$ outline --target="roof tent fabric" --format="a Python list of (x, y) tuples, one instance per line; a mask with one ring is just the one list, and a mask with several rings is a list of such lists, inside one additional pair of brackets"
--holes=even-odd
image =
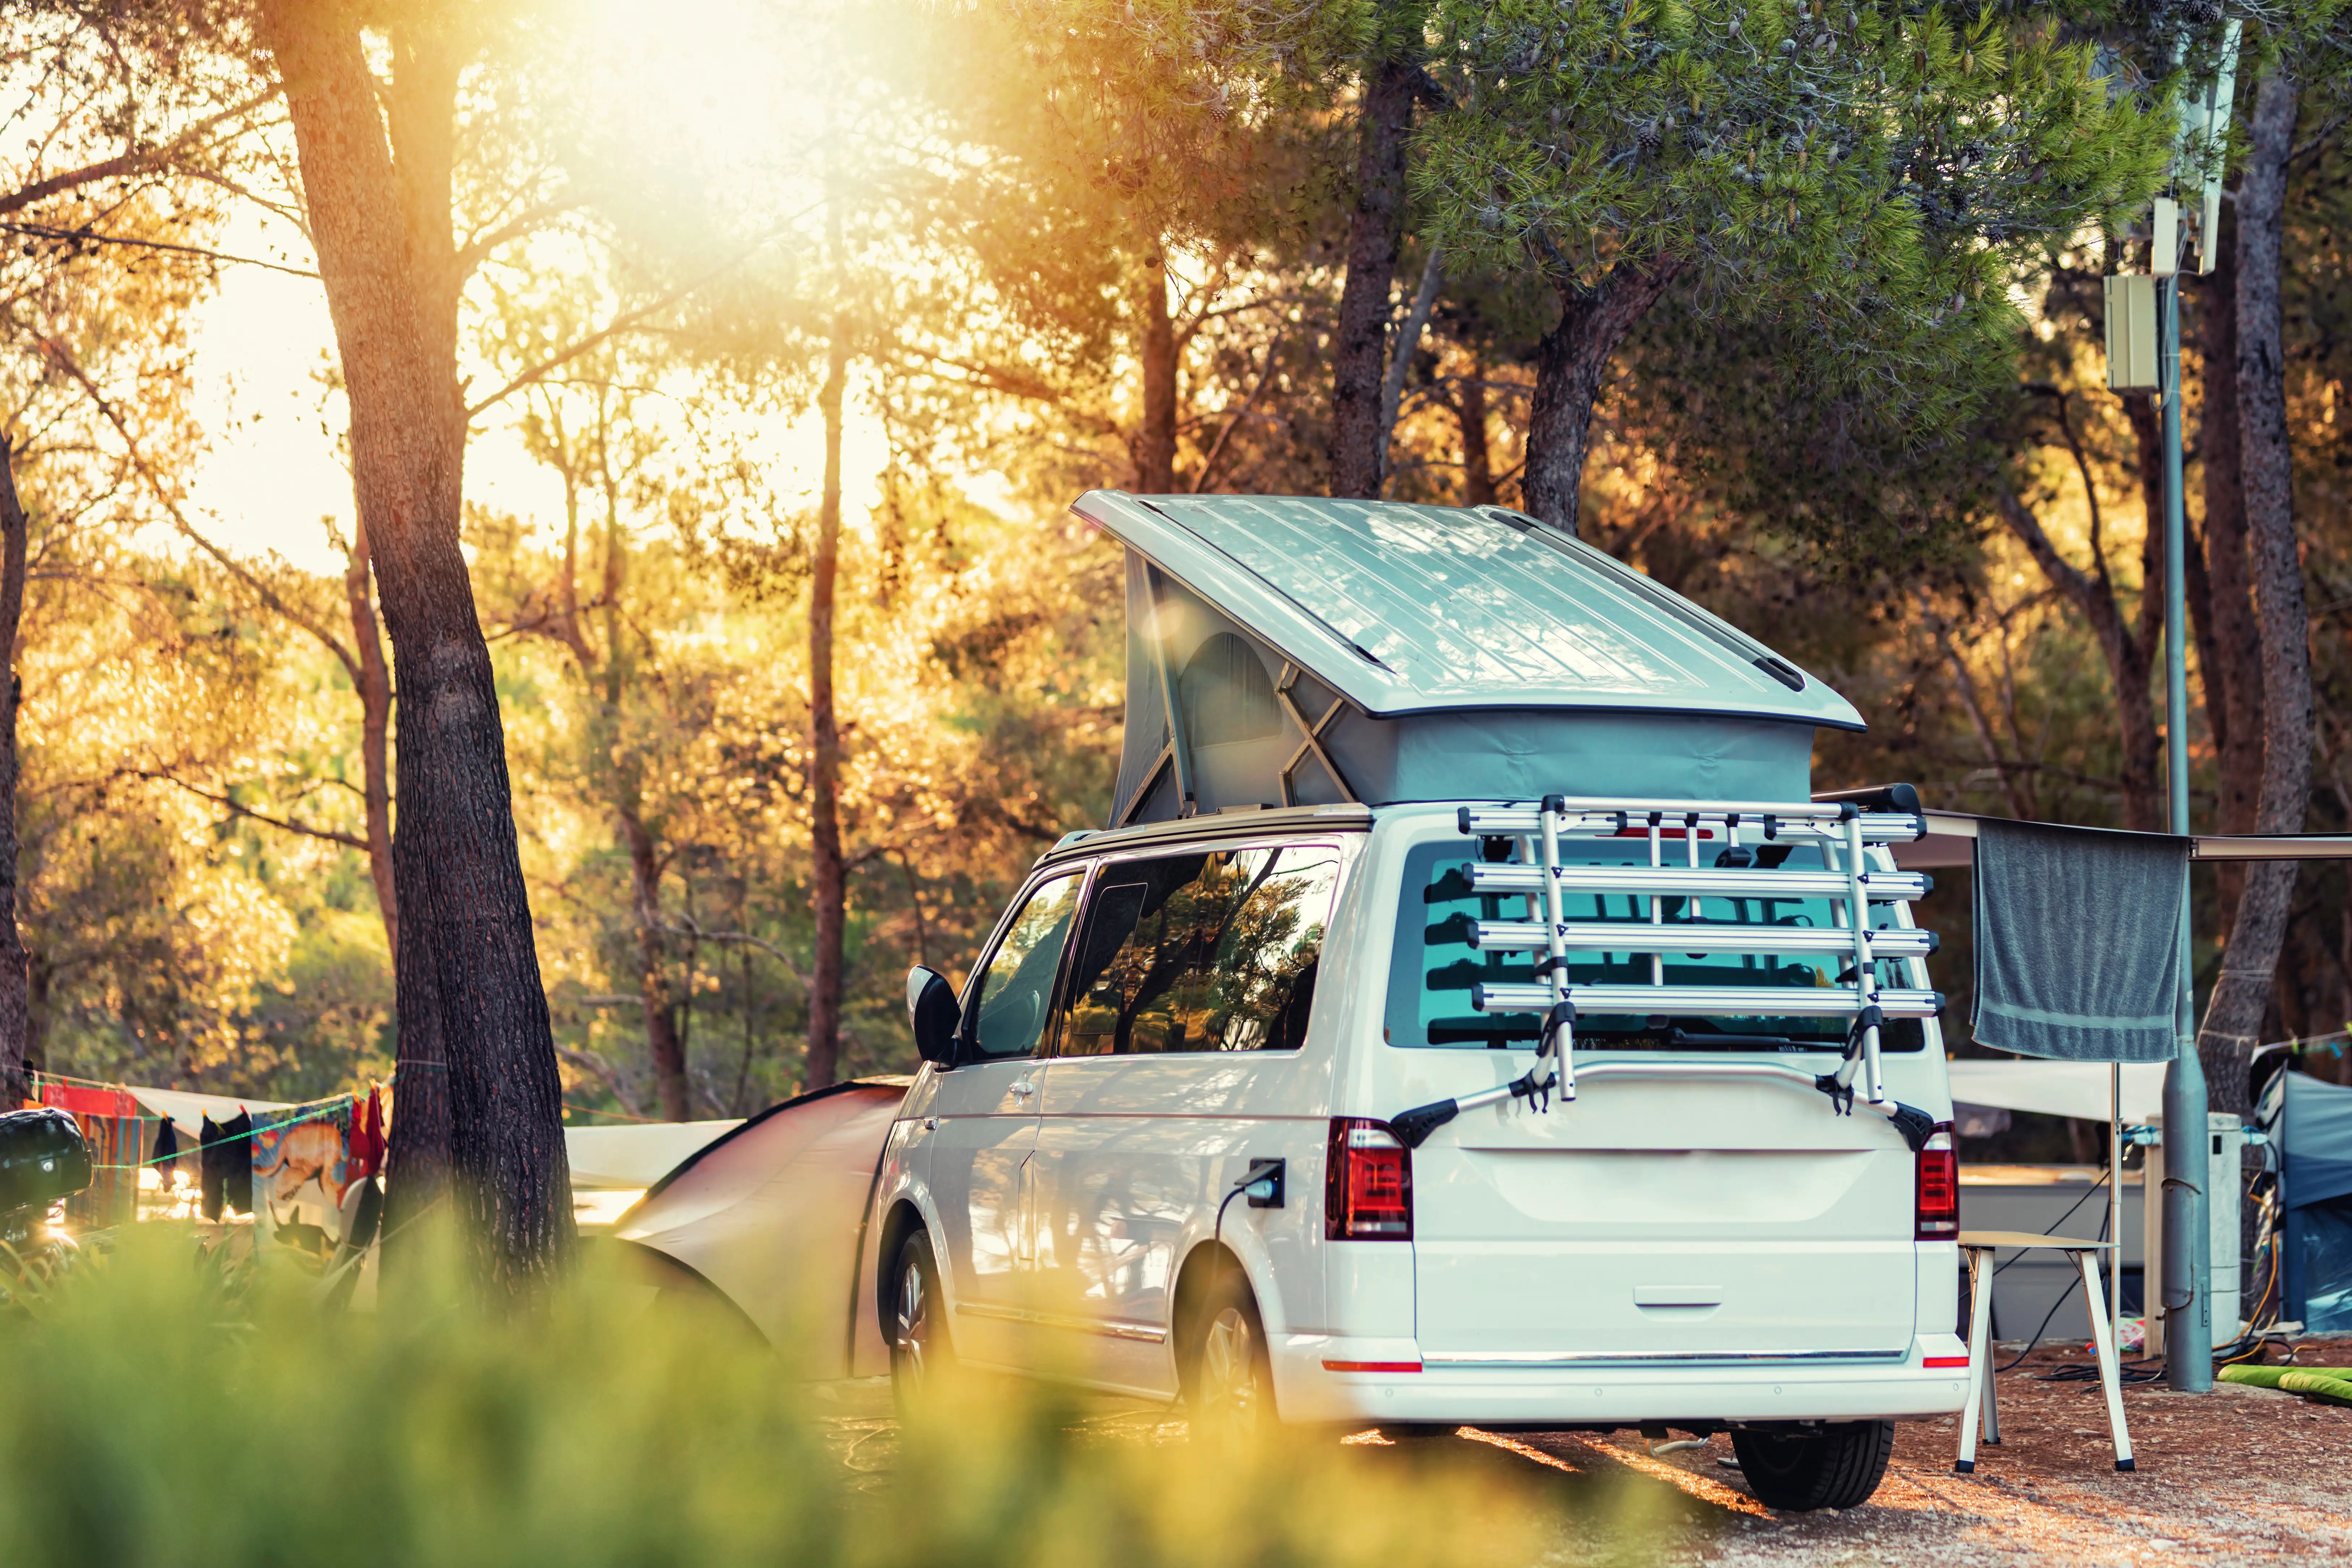
[(1807, 798), (1813, 728), (1861, 729), (1859, 715), (1839, 696), (1719, 619), (1570, 536), (1501, 508), (1454, 509), (1364, 501), (1229, 497), (1137, 497), (1097, 490), (1073, 509), (1128, 547), (1128, 719), (1113, 821), (1170, 820), (1193, 809), (1602, 793), (1694, 798)]
[(2189, 847), (2187, 839), (1986, 819), (1975, 838), (1972, 914), (1976, 970), (1974, 1036), (1980, 1044), (2026, 1056), (2094, 1062), (2150, 1062), (2169, 1059), (2175, 1051), (2180, 956), (2179, 924)]
[(2352, 1331), (2352, 1089), (2326, 1083), (2291, 1069), (2274, 1076), (2257, 1110), (2257, 1123), (2270, 1132), (2277, 1155), (2282, 1208), (2283, 1312), (2287, 1320), (2303, 1321), (2310, 1332)]

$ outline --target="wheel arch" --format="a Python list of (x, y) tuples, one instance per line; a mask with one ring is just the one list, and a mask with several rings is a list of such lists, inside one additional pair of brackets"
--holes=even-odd
[(1181, 1386), (1189, 1377), (1186, 1349), (1201, 1310), (1214, 1289), (1231, 1283), (1247, 1291), (1263, 1326), (1268, 1317), (1266, 1295), (1247, 1262), (1234, 1248), (1219, 1239), (1203, 1238), (1190, 1250), (1181, 1263), (1171, 1298), (1170, 1350)]
[[(929, 1231), (926, 1222), (915, 1201), (903, 1195), (896, 1199), (882, 1220), (877, 1253), (875, 1290), (873, 1296), (877, 1323), (886, 1346), (890, 1343), (895, 1281), (892, 1277), (901, 1249), (911, 1234)], [(933, 1240), (933, 1254), (938, 1257), (938, 1244)]]

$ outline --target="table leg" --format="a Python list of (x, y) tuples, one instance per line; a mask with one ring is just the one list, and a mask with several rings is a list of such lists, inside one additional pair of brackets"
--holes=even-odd
[(1983, 1400), (1990, 1381), (1990, 1342), (1991, 1272), (1988, 1266), (1991, 1254), (1990, 1250), (1972, 1247), (1965, 1249), (1969, 1268), (1971, 1292), (1969, 1379), (1969, 1391), (1961, 1416), (1959, 1450), (1954, 1468), (1961, 1474), (1974, 1471), (1979, 1421)]
[(2114, 1444), (2116, 1470), (2128, 1472), (2136, 1469), (2120, 1395), (2119, 1368), (2116, 1351), (2101, 1298), (2097, 1265), (2090, 1253), (2081, 1251), (2072, 1255), (2084, 1282), (2094, 1332), (2094, 1340)]
[[(1984, 1400), (1982, 1421), (1982, 1441), (1987, 1446), (1999, 1446), (2002, 1443), (1998, 1402), (1998, 1351), (1990, 1338), (1990, 1327), (1986, 1336), (1987, 1366), (1983, 1384)], [(1989, 1299), (1992, 1290), (1988, 1283), (1987, 1294)]]

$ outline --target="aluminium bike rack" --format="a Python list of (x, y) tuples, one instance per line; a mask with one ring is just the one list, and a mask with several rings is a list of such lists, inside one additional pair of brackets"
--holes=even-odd
[[(1868, 847), (1916, 841), (1926, 834), (1925, 817), (1910, 812), (1869, 812), (1853, 801), (1777, 803), (1550, 797), (1533, 806), (1461, 807), (1456, 820), (1466, 837), (1517, 840), (1519, 862), (1472, 864), (1466, 874), (1473, 891), (1542, 897), (1544, 920), (1475, 921), (1470, 944), (1482, 951), (1539, 952), (1535, 983), (1474, 985), (1471, 1004), (1481, 1013), (1540, 1013), (1546, 1020), (1533, 1066), (1510, 1083), (1405, 1110), (1389, 1121), (1398, 1139), (1412, 1148), (1463, 1111), (1524, 1098), (1546, 1111), (1554, 1094), (1568, 1102), (1578, 1094), (1573, 1031), (1579, 1015), (1644, 1014), (1845, 1017), (1853, 1021), (1838, 1069), (1822, 1075), (1767, 1063), (1608, 1062), (1586, 1065), (1584, 1077), (1728, 1077), (1785, 1081), (1826, 1094), (1838, 1114), (1860, 1105), (1888, 1118), (1916, 1152), (1934, 1130), (1931, 1117), (1886, 1096), (1879, 1054), (1883, 1020), (1936, 1016), (1944, 1002), (1937, 991), (1879, 986), (1874, 960), (1931, 953), (1935, 934), (1916, 929), (1873, 930), (1869, 907), (1924, 898), (1933, 884), (1923, 873), (1869, 869)], [(1669, 952), (1849, 956), (1852, 984), (1818, 987), (1667, 984), (1663, 956)], [(1827, 930), (1691, 919), (1706, 898), (1826, 898), (1835, 924)], [(1651, 984), (1577, 984), (1569, 980), (1569, 954), (1576, 951), (1650, 954)], [(1569, 865), (1559, 854), (1562, 838), (1617, 839), (1646, 831), (1649, 865)], [(1565, 920), (1562, 895), (1570, 890), (1647, 898), (1649, 923)], [(1743, 831), (1769, 843), (1814, 845), (1824, 868), (1791, 870), (1759, 867)], [(1665, 865), (1664, 838), (1671, 825), (1685, 837), (1685, 866)], [(1698, 848), (1705, 829), (1719, 832), (1725, 845), (1713, 866), (1700, 866)], [(1668, 922), (1662, 900), (1683, 898), (1685, 919)]]

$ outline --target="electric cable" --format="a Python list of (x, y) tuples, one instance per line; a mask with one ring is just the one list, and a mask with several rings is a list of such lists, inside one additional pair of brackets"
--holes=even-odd
[(1223, 1261), (1226, 1252), (1222, 1244), (1222, 1226), (1223, 1216), (1232, 1201), (1260, 1183), (1269, 1181), (1285, 1168), (1281, 1160), (1255, 1161), (1242, 1177), (1234, 1184), (1219, 1205), (1213, 1226), (1213, 1244), (1214, 1247), (1210, 1265), (1210, 1299), (1213, 1302), (1222, 1284)]

